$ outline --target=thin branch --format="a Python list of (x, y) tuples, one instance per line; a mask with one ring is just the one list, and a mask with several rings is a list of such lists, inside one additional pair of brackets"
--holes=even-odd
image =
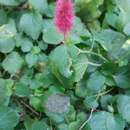
[(93, 107), (91, 110), (91, 112), (89, 118), (83, 123), (79, 129), (80, 130), (82, 130), (89, 121), (91, 120), (94, 109)]
[(93, 95), (88, 97), (89, 98), (96, 97), (96, 100), (98, 100), (98, 98), (107, 94), (113, 90), (113, 89), (113, 88), (106, 91)]
[(39, 116), (39, 113), (37, 112), (27, 104), (23, 101), (21, 99), (20, 103), (22, 104), (31, 111), (33, 112), (31, 113), (33, 113), (38, 116)]
[(105, 95), (113, 90), (113, 88), (108, 90), (97, 94), (96, 100), (98, 100), (101, 96)]
[[(89, 121), (91, 120), (93, 112), (94, 112), (94, 108), (92, 108), (91, 111), (89, 118), (83, 123), (79, 129), (80, 130), (82, 130)], [(109, 90), (98, 94), (97, 97), (98, 99), (98, 96), (102, 96), (108, 93), (114, 89), (111, 89)], [(97, 100), (97, 99), (96, 98), (96, 100)]]
[[(51, 119), (50, 122), (50, 126), (51, 128), (49, 129), (53, 130), (52, 123)], [(48, 128), (47, 130), (49, 130)]]
[(86, 62), (90, 65), (94, 66), (98, 66), (98, 67), (102, 65), (103, 64), (99, 64), (87, 61), (89, 62)]
[(92, 52), (94, 47), (95, 42), (92, 34), (92, 46), (91, 44), (90, 52)]
[(103, 60), (107, 62), (109, 61), (104, 57), (101, 55), (97, 53), (85, 50), (81, 50), (79, 49), (80, 54), (81, 53), (84, 53), (94, 55), (99, 57)]

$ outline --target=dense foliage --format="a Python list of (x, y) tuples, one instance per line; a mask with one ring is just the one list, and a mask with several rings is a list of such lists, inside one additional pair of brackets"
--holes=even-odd
[(0, 130), (129, 130), (130, 125), (130, 0), (75, 0), (74, 3), (76, 16), (74, 26), (67, 40), (64, 44), (62, 42), (64, 37), (55, 30), (53, 19), (54, 15), (55, 1), (51, 0), (0, 0), (0, 81)]

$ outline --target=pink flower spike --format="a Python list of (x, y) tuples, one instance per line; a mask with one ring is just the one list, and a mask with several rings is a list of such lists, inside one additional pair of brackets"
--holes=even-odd
[(56, 2), (56, 6), (54, 19), (55, 25), (58, 31), (64, 35), (64, 40), (66, 40), (67, 36), (67, 35), (71, 30), (73, 25), (74, 19), (74, 15), (75, 17), (74, 13), (73, 4), (71, 0), (57, 0)]

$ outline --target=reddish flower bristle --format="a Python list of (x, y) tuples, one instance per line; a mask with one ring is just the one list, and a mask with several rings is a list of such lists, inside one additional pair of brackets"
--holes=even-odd
[(67, 35), (71, 30), (73, 25), (74, 17), (74, 13), (73, 4), (71, 0), (57, 0), (56, 4), (55, 15), (54, 19), (55, 25), (58, 31), (64, 35), (64, 41), (67, 37)]

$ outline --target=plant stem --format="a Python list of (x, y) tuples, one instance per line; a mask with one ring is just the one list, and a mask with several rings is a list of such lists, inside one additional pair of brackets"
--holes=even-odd
[(83, 123), (79, 129), (80, 130), (82, 130), (89, 121), (91, 120), (94, 109), (92, 107), (91, 112), (89, 118)]
[(89, 62), (86, 62), (90, 65), (95, 66), (101, 66), (103, 64), (99, 64), (87, 61)]
[(37, 112), (31, 107), (23, 101), (21, 99), (20, 103), (22, 104), (31, 111), (36, 115), (39, 116), (39, 113)]
[(108, 60), (104, 57), (103, 56), (98, 54), (94, 52), (88, 51), (84, 50), (86, 51), (82, 50), (79, 49), (79, 53), (84, 53), (94, 55), (99, 57), (105, 61), (108, 62)]

